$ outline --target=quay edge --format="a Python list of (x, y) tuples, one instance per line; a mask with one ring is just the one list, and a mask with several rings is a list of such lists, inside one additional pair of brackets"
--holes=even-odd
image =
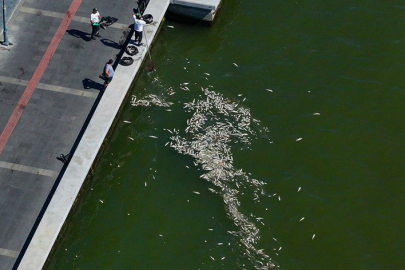
[(221, 6), (222, 0), (170, 0), (170, 4), (167, 11), (171, 14), (175, 16), (183, 17), (196, 20), (200, 20), (212, 23)]

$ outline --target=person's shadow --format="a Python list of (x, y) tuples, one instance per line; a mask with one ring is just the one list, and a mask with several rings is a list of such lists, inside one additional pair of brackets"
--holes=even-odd
[(67, 30), (66, 32), (74, 37), (83, 39), (85, 41), (91, 41), (91, 38), (88, 36), (91, 36), (91, 34), (74, 29), (69, 29), (71, 30)]
[(121, 45), (109, 39), (103, 38), (99, 40), (103, 43), (103, 44), (112, 48), (120, 50), (122, 47)]
[(94, 89), (102, 91), (104, 85), (96, 82), (90, 79), (87, 78), (82, 81), (84, 89)]

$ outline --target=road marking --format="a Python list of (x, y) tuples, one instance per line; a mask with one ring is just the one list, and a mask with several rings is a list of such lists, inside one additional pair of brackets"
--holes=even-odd
[[(23, 12), (32, 14), (45, 16), (57, 18), (64, 18), (65, 14), (57, 12), (46, 11), (44, 10), (32, 8), (25, 7), (21, 7), (19, 10)], [(75, 16), (72, 20), (77, 22), (81, 22), (90, 24), (90, 19), (89, 17)], [(119, 23), (115, 23), (108, 27), (111, 28), (124, 29), (128, 28), (128, 25), (123, 24)]]
[(24, 92), (13, 112), (8, 122), (5, 127), (0, 136), (0, 155), (18, 122), (33, 93), (37, 86), (52, 58), (68, 27), (79, 7), (82, 1), (83, 0), (73, 0), (73, 1), (69, 8), (49, 45), (47, 50), (35, 71)]
[[(37, 86), (38, 89), (48, 90), (51, 91), (69, 94), (81, 96), (86, 97), (96, 98), (98, 95), (98, 93), (95, 93), (87, 91), (80, 90), (64, 87), (41, 83), (40, 82)], [(1, 76), (0, 77), (0, 82), (1, 82), (26, 86), (28, 85), (29, 81), (9, 77)]]
[(20, 252), (19, 251), (15, 251), (6, 249), (0, 248), (0, 255), (6, 256), (9, 257), (17, 258)]
[(42, 169), (34, 167), (27, 166), (18, 164), (0, 161), (0, 168), (8, 169), (16, 171), (20, 171), (29, 173), (41, 175), (45, 176), (54, 177), (58, 176), (58, 172), (50, 170)]

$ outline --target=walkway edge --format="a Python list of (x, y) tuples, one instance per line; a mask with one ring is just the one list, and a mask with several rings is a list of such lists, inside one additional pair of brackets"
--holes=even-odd
[[(129, 66), (118, 66), (113, 80), (104, 94), (64, 174), (52, 198), (18, 267), (18, 270), (38, 270), (42, 269), (64, 224), (93, 163), (113, 122), (142, 64), (142, 59), (145, 59), (147, 51), (143, 46), (138, 55), (140, 59), (135, 61), (133, 65)], [(146, 27), (146, 31), (144, 32), (147, 36), (148, 41), (153, 41), (163, 19), (170, 2), (170, 0), (155, 0), (150, 2), (145, 12), (152, 15), (154, 19), (154, 23)]]

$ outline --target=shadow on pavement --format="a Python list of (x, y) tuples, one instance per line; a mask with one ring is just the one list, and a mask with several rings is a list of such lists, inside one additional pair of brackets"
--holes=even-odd
[(99, 91), (103, 90), (103, 84), (97, 82), (87, 78), (82, 81), (84, 89), (92, 89), (101, 90)]
[(105, 45), (111, 47), (115, 49), (121, 49), (122, 47), (121, 45), (109, 39), (103, 38), (99, 40)]
[(67, 33), (74, 37), (83, 39), (85, 41), (91, 41), (91, 37), (90, 39), (91, 34), (89, 33), (83, 32), (79, 30), (73, 29), (71, 29), (66, 31)]

